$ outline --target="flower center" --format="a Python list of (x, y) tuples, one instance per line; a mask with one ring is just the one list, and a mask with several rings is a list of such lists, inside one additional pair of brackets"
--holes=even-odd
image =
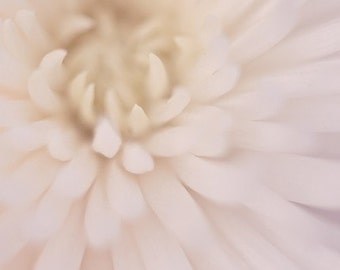
[(150, 111), (155, 104), (170, 96), (174, 88), (184, 82), (186, 71), (193, 61), (195, 53), (183, 50), (180, 45), (182, 38), (190, 36), (190, 32), (183, 29), (171, 10), (166, 9), (162, 12), (153, 14), (152, 10), (142, 9), (137, 12), (131, 8), (125, 9), (123, 5), (111, 4), (112, 6), (101, 6), (85, 13), (94, 21), (92, 29), (75, 36), (68, 46), (68, 55), (65, 61), (69, 83), (67, 89), (68, 100), (73, 114), (82, 127), (91, 131), (102, 119), (106, 119), (119, 133), (132, 137), (141, 136), (148, 132), (150, 127), (149, 118)]

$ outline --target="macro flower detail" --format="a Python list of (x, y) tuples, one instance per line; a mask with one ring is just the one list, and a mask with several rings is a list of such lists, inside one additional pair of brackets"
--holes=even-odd
[(340, 4), (335, 0), (201, 0), (168, 1), (76, 0), (47, 1), (37, 0), (0, 1), (0, 270), (160, 270), (272, 270), (329, 270), (340, 267), (339, 251), (340, 165), (339, 108), (340, 82), (338, 78), (340, 39)]

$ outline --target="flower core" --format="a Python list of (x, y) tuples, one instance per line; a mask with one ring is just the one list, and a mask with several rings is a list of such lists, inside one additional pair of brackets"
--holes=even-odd
[(90, 132), (104, 121), (112, 126), (115, 131), (121, 135), (134, 138), (145, 135), (154, 124), (151, 115), (155, 105), (170, 97), (175, 89), (185, 81), (186, 71), (193, 62), (195, 57), (195, 49), (190, 52), (181, 46), (184, 39), (191, 39), (192, 33), (182, 27), (175, 10), (169, 10), (164, 6), (164, 13), (157, 14), (150, 8), (124, 9), (124, 4), (111, 4), (107, 6), (101, 5), (93, 10), (86, 11), (85, 15), (92, 20), (91, 25), (88, 29), (74, 36), (68, 43), (66, 47), (68, 54), (65, 59), (65, 66), (67, 70), (67, 97), (73, 114), (80, 125)]

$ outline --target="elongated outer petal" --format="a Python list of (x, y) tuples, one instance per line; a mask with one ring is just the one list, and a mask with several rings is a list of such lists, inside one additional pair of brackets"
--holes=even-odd
[[(0, 265), (2, 265), (8, 261), (21, 251), (28, 242), (29, 238), (22, 234), (21, 235), (20, 229), (18, 226), (22, 220), (19, 217), (21, 216), (16, 213), (12, 213), (8, 215), (3, 214), (0, 218)], [(22, 212), (21, 215), (22, 218)]]
[[(138, 248), (136, 242), (133, 237), (132, 233), (122, 231), (119, 239), (114, 245), (112, 249), (112, 256), (114, 268), (116, 270), (146, 270), (143, 262)], [(88, 269), (91, 270), (93, 269)]]
[(33, 154), (21, 163), (17, 165), (11, 175), (0, 181), (1, 188), (0, 189), (0, 201), (3, 203), (14, 206), (15, 205), (23, 205), (31, 203), (40, 197), (48, 188), (60, 169), (60, 165), (50, 158), (49, 155), (41, 151), (40, 151)]
[(0, 127), (13, 127), (30, 123), (35, 121), (39, 119), (39, 113), (33, 103), (29, 101), (25, 100), (12, 100), (0, 99)]
[(7, 130), (0, 134), (0, 141), (7, 144), (7, 145), (12, 147), (13, 151), (17, 150), (24, 152), (28, 152), (39, 149), (47, 144), (48, 140), (49, 133), (49, 129), (53, 126), (52, 122), (48, 120), (39, 121), (24, 125), (15, 127)]
[(108, 200), (111, 206), (122, 218), (127, 219), (133, 219), (141, 215), (145, 211), (146, 207), (143, 196), (134, 176), (133, 176), (126, 172), (116, 164), (113, 162), (108, 165), (106, 179), (106, 189)]
[[(101, 249), (93, 248), (95, 247), (90, 247), (88, 246), (83, 257), (82, 263), (80, 269), (83, 270), (91, 270), (95, 269), (106, 270), (112, 270), (113, 265), (112, 264), (111, 252), (109, 251), (106, 252)], [(125, 268), (128, 269), (130, 268)]]
[(340, 168), (337, 162), (329, 160), (323, 160), (316, 158), (304, 157), (285, 154), (271, 155), (268, 159), (268, 164), (267, 177), (263, 178), (266, 184), (285, 198), (291, 201), (307, 205), (318, 207), (340, 209), (340, 196), (339, 198), (340, 183), (339, 178)]
[(197, 131), (194, 127), (186, 126), (177, 126), (173, 127), (167, 127), (156, 132), (147, 139), (146, 144), (146, 149), (152, 154), (158, 156), (168, 157), (180, 155), (188, 151), (195, 141), (197, 137)]
[(185, 156), (179, 157), (173, 160), (173, 168), (177, 173), (183, 183), (190, 188), (213, 201), (221, 203), (233, 203), (242, 201), (243, 197), (252, 192), (253, 185), (251, 179), (252, 176), (248, 174), (240, 168), (233, 165), (228, 164), (228, 161), (222, 162), (212, 161), (189, 154)]
[(178, 242), (160, 225), (155, 216), (147, 215), (146, 217), (140, 220), (140, 222), (136, 223), (134, 227), (134, 236), (146, 269), (151, 270), (156, 270), (160, 269), (169, 270), (175, 269), (182, 270), (193, 270), (186, 256)]
[(47, 270), (45, 269), (54, 270), (67, 269), (74, 270), (79, 269), (86, 245), (86, 240), (83, 233), (83, 230), (80, 229), (81, 219), (80, 208), (76, 208), (70, 215), (67, 222), (63, 228), (52, 238), (45, 244), (44, 248), (38, 259), (34, 268), (34, 270)]
[[(245, 22), (248, 27), (239, 32), (239, 34), (232, 40), (230, 49), (233, 57), (235, 59), (239, 62), (248, 62), (266, 52), (282, 40), (294, 27), (298, 19), (304, 0), (300, 0), (289, 2), (282, 0), (272, 1), (262, 5), (262, 8), (259, 8), (253, 12), (252, 16), (249, 16), (250, 21)], [(260, 35), (262, 38), (258, 38)]]
[(48, 190), (41, 199), (38, 204), (31, 212), (27, 221), (23, 225), (23, 231), (26, 233), (27, 237), (31, 237), (34, 241), (40, 243), (48, 239), (60, 229), (64, 223), (70, 211), (72, 201), (68, 198), (52, 190)]
[(82, 196), (89, 188), (94, 180), (96, 176), (98, 167), (97, 160), (92, 152), (85, 147), (80, 149), (79, 149), (77, 154), (73, 157), (74, 158), (61, 168), (59, 173), (54, 183), (52, 188), (58, 192), (67, 196), (71, 198), (76, 198)]
[(105, 195), (102, 182), (98, 182), (93, 188), (90, 195), (86, 209), (85, 216), (85, 228), (88, 238), (90, 244), (95, 247), (100, 248), (106, 247), (110, 245), (117, 236), (119, 232), (120, 226), (120, 220), (118, 216), (110, 206)]
[(185, 251), (193, 265), (194, 269), (203, 270), (213, 269), (218, 270), (224, 270), (231, 266), (215, 235), (206, 218), (188, 192), (180, 182), (170, 172), (160, 169), (147, 175), (143, 176), (140, 183), (144, 194), (147, 201), (156, 214), (167, 229), (175, 234)]
[(259, 122), (255, 121), (251, 122), (245, 122), (239, 121), (240, 125), (239, 127), (235, 128), (234, 141), (234, 145), (243, 149), (250, 149), (258, 151), (276, 152), (280, 152), (302, 154), (307, 154), (313, 152), (316, 147), (315, 134), (298, 130), (282, 124), (267, 122)]

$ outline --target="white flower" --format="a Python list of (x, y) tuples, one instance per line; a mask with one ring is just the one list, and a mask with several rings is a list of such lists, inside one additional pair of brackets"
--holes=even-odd
[(0, 270), (7, 270), (140, 270), (298, 270), (332, 270), (340, 267), (340, 242), (339, 223), (336, 219), (340, 208), (340, 80), (338, 74), (340, 66), (340, 4), (338, 0), (185, 0), (181, 1), (159, 0), (60, 0), (5, 0), (0, 2), (1, 25), (0, 56)]

